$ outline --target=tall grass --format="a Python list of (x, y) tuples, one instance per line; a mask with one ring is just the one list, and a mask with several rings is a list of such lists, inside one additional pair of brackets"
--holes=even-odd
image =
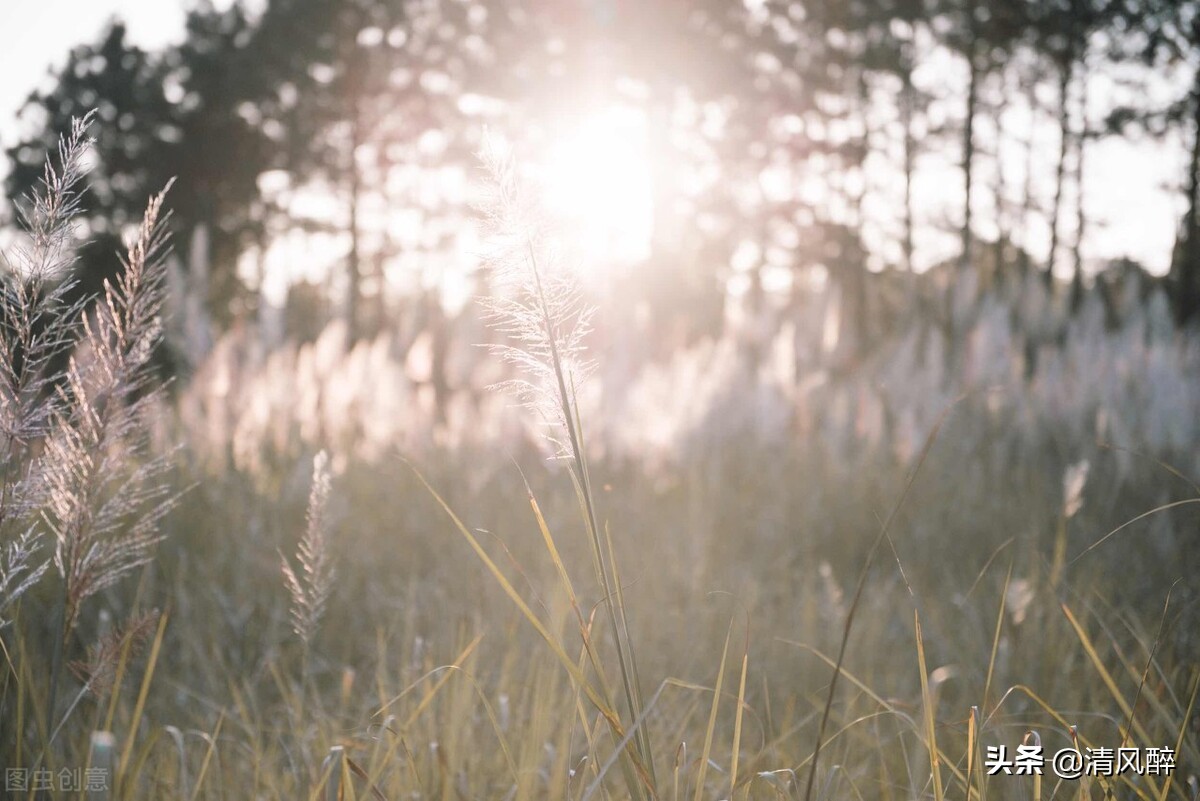
[[(1059, 318), (1033, 366), (1003, 292), (981, 292), (962, 373), (938, 356), (938, 332), (902, 334), (856, 365), (814, 364), (794, 326), (772, 337), (761, 361), (731, 336), (614, 371), (604, 339), (541, 217), (508, 161), (493, 161), (492, 256), (499, 299), (488, 312), (505, 338), (491, 354), (459, 347), (448, 407), (440, 417), (419, 369), (421, 342), (392, 331), (351, 347), (334, 324), (317, 341), (263, 354), (244, 334), (227, 337), (174, 400), (157, 391), (147, 358), (157, 340), (162, 208), (156, 200), (126, 259), (125, 273), (86, 315), (70, 289), (70, 211), (82, 207), (82, 173), (63, 181), (87, 132), (80, 127), (31, 209), (30, 257), (8, 273), (3, 344), (4, 500), (0, 538), (0, 767), (112, 765), (112, 798), (750, 799), (1119, 797), (1180, 800), (1195, 796), (1197, 663), (1194, 527), (1194, 335), (1157, 329), (1151, 302), (1116, 320)], [(1066, 746), (1170, 746), (1178, 751), (1176, 774), (1062, 781), (985, 774), (986, 747), (1038, 741), (1051, 752)], [(517, 412), (478, 388), (499, 379), (533, 404)], [(943, 408), (965, 395), (935, 434)]]
[[(538, 210), (520, 181), (511, 158), (493, 147), (482, 154), (495, 186), (495, 197), (487, 211), (494, 249), (487, 263), (497, 282), (498, 293), (490, 299), (492, 321), (510, 342), (494, 346), (496, 352), (523, 372), (508, 382), (536, 413), (552, 421), (551, 428), (574, 485), (617, 660), (626, 719), (620, 722), (615, 716), (605, 673), (593, 642), (590, 622), (586, 623), (573, 596), (579, 630), (590, 665), (598, 674), (599, 694), (606, 702), (601, 706), (621, 750), (632, 734), (628, 760), (621, 759), (630, 793), (637, 799), (657, 794), (653, 752), (643, 720), (645, 704), (611, 536), (601, 526), (584, 443), (583, 423), (576, 388), (588, 369), (581, 356), (591, 314), (577, 281), (566, 268), (549, 262)], [(565, 588), (574, 596), (573, 585), (531, 493), (530, 498), (548, 550), (555, 561)]]
[[(46, 565), (32, 566), (42, 536), (52, 539), (52, 563), (58, 575), (57, 600), (49, 632), (51, 652), (42, 713), (40, 763), (86, 691), (100, 692), (123, 661), (138, 623), (116, 640), (94, 645), (83, 665), (84, 686), (60, 719), (57, 701), (67, 651), (85, 603), (149, 561), (162, 536), (158, 527), (179, 493), (166, 479), (172, 453), (151, 450), (150, 427), (166, 396), (153, 375), (152, 358), (161, 339), (167, 238), (164, 192), (151, 198), (140, 226), (130, 238), (118, 279), (105, 282), (101, 297), (73, 299), (74, 228), (82, 208), (91, 115), (73, 121), (70, 133), (60, 140), (57, 163), (47, 160), (41, 184), (19, 209), (28, 242), (6, 258), (0, 381), (5, 456), (0, 493), (0, 529), (7, 537), (0, 609), (11, 607), (47, 576)], [(16, 672), (19, 707), (35, 690)]]

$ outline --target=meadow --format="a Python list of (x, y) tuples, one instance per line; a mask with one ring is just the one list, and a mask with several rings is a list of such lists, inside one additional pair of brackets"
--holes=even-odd
[[(252, 327), (226, 332), (191, 373), (164, 382), (156, 355), (172, 335), (168, 194), (154, 199), (124, 258), (125, 269), (93, 308), (65, 301), (73, 219), (84, 196), (86, 126), (81, 122), (36, 190), (5, 302), (0, 590), (0, 752), (9, 796), (71, 798), (86, 794), (62, 776), (105, 776), (89, 799), (536, 799), (1197, 798), (1200, 522), (1200, 335), (1171, 323), (1160, 290), (1133, 272), (1095, 283), (1076, 312), (1037, 275), (1001, 284), (981, 277), (956, 293), (948, 329), (909, 316), (870, 354), (811, 347), (820, 315), (803, 307), (765, 338), (737, 325), (653, 359), (638, 351), (636, 321), (591, 309), (564, 266), (544, 257), (507, 171), (497, 167), (492, 257), (510, 281), (487, 303), (467, 305), (452, 344), (449, 395), (428, 378), (428, 336), (391, 327), (354, 342), (336, 319), (310, 340), (266, 348)], [(1060, 779), (1054, 775), (990, 775), (996, 748), (1036, 743), (1046, 749), (1171, 749), (1176, 767)]]

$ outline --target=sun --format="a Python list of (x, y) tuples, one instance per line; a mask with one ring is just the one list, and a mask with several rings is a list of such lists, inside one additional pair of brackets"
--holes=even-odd
[(545, 204), (569, 243), (572, 253), (589, 268), (610, 269), (639, 263), (648, 257), (653, 226), (653, 191), (651, 163), (645, 114), (638, 109), (626, 106), (612, 106), (571, 120), (560, 127), (539, 166)]

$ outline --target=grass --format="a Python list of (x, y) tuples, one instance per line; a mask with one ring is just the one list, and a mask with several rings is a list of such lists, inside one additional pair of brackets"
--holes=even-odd
[[(1168, 471), (1147, 458), (1130, 471), (1116, 453), (1073, 442), (1064, 461), (1093, 460), (1062, 498), (1062, 439), (1023, 440), (1015, 468), (987, 469), (1006, 442), (987, 440), (987, 405), (966, 397), (932, 431), (912, 462), (864, 447), (851, 465), (817, 438), (769, 443), (737, 439), (659, 474), (607, 450), (603, 433), (585, 437), (582, 385), (586, 312), (540, 251), (540, 234), (505, 209), (522, 208), (506, 165), (496, 164), (502, 203), (492, 219), (515, 245), (497, 254), (514, 273), (511, 300), (494, 308), (516, 339), (500, 352), (531, 372), (513, 374), (558, 443), (551, 461), (533, 440), (514, 450), (463, 443), (371, 458), (334, 444), (318, 458), (293, 434), (283, 444), (299, 458), (214, 463), (166, 398), (140, 406), (154, 433), (145, 450), (121, 452), (120, 474), (154, 478), (152, 517), (122, 517), (104, 536), (136, 531), (158, 544), (156, 558), (130, 565), (72, 606), (73, 626), (54, 623), (69, 577), (49, 569), (24, 586), (39, 564), (15, 517), (4, 520), (5, 543), (18, 543), (0, 636), (0, 764), (25, 770), (111, 765), (113, 799), (751, 799), (1086, 798), (1187, 799), (1195, 796), (1198, 669), (1194, 575), (1195, 488)], [(1171, 746), (1180, 766), (1173, 775), (1055, 778), (986, 774), (987, 748), (1037, 741), (1051, 753), (1063, 747)], [(957, 443), (983, 440), (976, 471), (965, 470)], [(51, 664), (91, 663), (76, 676)], [(107, 502), (101, 492), (78, 511)]]

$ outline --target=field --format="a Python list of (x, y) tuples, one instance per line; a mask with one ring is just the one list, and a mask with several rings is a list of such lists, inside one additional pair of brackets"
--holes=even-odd
[[(1198, 558), (1200, 338), (1163, 322), (1162, 299), (1130, 279), (1115, 291), (1147, 299), (1113, 311), (1098, 285), (1071, 316), (1035, 276), (1016, 288), (985, 286), (966, 299), (953, 335), (913, 320), (870, 355), (813, 364), (794, 325), (759, 343), (733, 332), (653, 360), (631, 356), (617, 314), (593, 319), (568, 270), (543, 260), (500, 169), (499, 263), (511, 285), (484, 308), (469, 305), (457, 325), (491, 321), (490, 351), (462, 349), (448, 400), (420, 369), (422, 342), (390, 330), (352, 344), (336, 320), (311, 341), (264, 351), (252, 331), (229, 332), (189, 377), (163, 384), (154, 354), (163, 336), (168, 258), (156, 199), (102, 305), (83, 313), (57, 291), (83, 175), (83, 124), (38, 193), (23, 263), (33, 283), (6, 306), (3, 604), (0, 752), (9, 794), (135, 799), (436, 798), (1194, 798), (1197, 790)], [(1049, 758), (1070, 748), (1103, 760), (1103, 749), (1135, 749), (1139, 767), (1062, 780)], [(1041, 744), (1044, 775), (1011, 775), (998, 754)], [(1040, 340), (1029, 334), (1028, 309), (1039, 309)], [(517, 390), (473, 391), (493, 377)], [(66, 331), (82, 331), (82, 347), (64, 345)]]

